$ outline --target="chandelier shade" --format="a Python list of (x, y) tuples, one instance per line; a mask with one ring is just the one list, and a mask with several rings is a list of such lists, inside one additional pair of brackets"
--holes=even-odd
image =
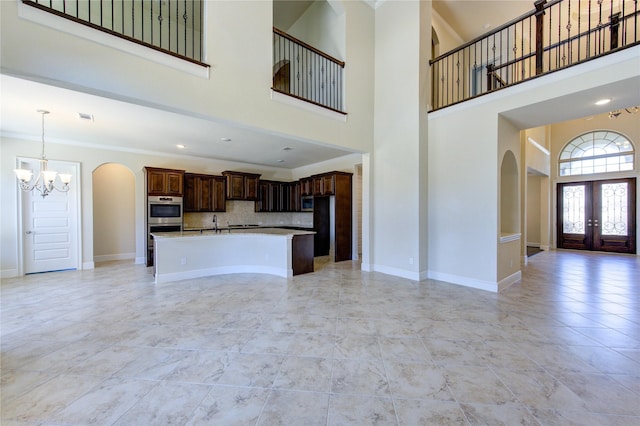
[[(40, 169), (33, 182), (34, 171), (27, 169), (14, 169), (18, 182), (19, 188), (24, 191), (32, 191), (37, 190), (43, 198), (54, 190), (65, 192), (69, 191), (69, 186), (72, 175), (63, 173), (59, 174), (55, 171), (48, 169), (48, 161), (45, 155), (44, 120), (45, 115), (49, 114), (49, 111), (43, 110), (36, 110), (41, 114), (42, 122), (42, 151), (40, 161)], [(57, 187), (55, 183), (57, 176), (62, 184), (62, 187)]]

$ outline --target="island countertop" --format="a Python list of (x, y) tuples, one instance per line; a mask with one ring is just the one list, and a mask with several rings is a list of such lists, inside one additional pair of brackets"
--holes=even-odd
[(212, 229), (205, 228), (190, 230), (185, 230), (177, 232), (159, 232), (150, 234), (156, 239), (169, 238), (175, 238), (214, 237), (243, 234), (241, 235), (250, 235), (254, 234), (263, 235), (306, 235), (315, 234), (315, 231), (308, 230), (291, 229), (272, 227), (263, 228), (259, 227), (243, 227), (241, 228), (218, 228), (218, 232)]
[(286, 277), (313, 272), (314, 246), (314, 231), (296, 229), (243, 227), (231, 229), (213, 230), (193, 230), (177, 232), (164, 232), (152, 233), (154, 240), (154, 273), (156, 283), (161, 283), (220, 274), (241, 273), (265, 273)]

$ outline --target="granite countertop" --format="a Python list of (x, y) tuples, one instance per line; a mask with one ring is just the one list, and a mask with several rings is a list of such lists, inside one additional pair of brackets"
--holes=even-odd
[(196, 237), (202, 237), (223, 236), (243, 234), (266, 235), (304, 235), (315, 234), (315, 231), (309, 230), (301, 230), (287, 229), (279, 227), (242, 227), (240, 228), (219, 228), (217, 234), (212, 228), (210, 229), (201, 228), (191, 229), (188, 228), (180, 232), (160, 232), (150, 234), (157, 238), (173, 238)]
[[(279, 224), (273, 225), (251, 224), (236, 224), (238, 225), (219, 226), (218, 230), (228, 231), (229, 229), (233, 230), (244, 229), (265, 229), (269, 228), (282, 229), (296, 229), (313, 230), (313, 225), (307, 224)], [(213, 226), (202, 227), (192, 226), (186, 226), (182, 229), (185, 231), (211, 231), (215, 229)]]

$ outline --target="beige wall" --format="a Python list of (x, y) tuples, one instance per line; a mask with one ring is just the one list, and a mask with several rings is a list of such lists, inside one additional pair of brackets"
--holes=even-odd
[[(565, 182), (633, 177), (640, 178), (640, 114), (629, 114), (624, 112), (616, 119), (609, 119), (606, 113), (591, 117), (586, 117), (551, 125), (551, 155), (552, 165), (551, 169), (552, 197), (552, 223), (553, 247), (557, 246), (557, 232), (556, 228), (557, 220), (556, 212), (557, 200), (556, 188), (558, 182)], [(581, 176), (558, 177), (558, 161), (560, 153), (564, 146), (574, 138), (584, 133), (597, 130), (612, 130), (623, 134), (634, 144), (635, 152), (635, 171)], [(636, 200), (640, 200), (640, 185), (636, 185)], [(640, 209), (636, 208), (636, 223), (640, 223)], [(636, 240), (639, 238), (636, 229)]]
[[(80, 162), (81, 210), (81, 262), (84, 268), (93, 268), (95, 256), (109, 255), (124, 255), (130, 252), (108, 253), (113, 247), (103, 247), (99, 240), (95, 246), (94, 238), (102, 238), (101, 224), (94, 222), (103, 217), (101, 212), (95, 212), (94, 201), (94, 191), (102, 192), (100, 178), (96, 186), (94, 172), (107, 163), (119, 164), (121, 168), (130, 170), (135, 181), (133, 190), (135, 198), (133, 224), (124, 224), (125, 228), (116, 232), (114, 239), (127, 240), (131, 237), (128, 233), (133, 225), (135, 242), (135, 258), (138, 263), (143, 263), (145, 258), (144, 247), (146, 237), (145, 218), (146, 189), (144, 187), (144, 166), (178, 169), (196, 173), (220, 174), (225, 170), (240, 170), (260, 173), (265, 179), (286, 180), (295, 180), (291, 170), (272, 168), (258, 168), (254, 165), (242, 163), (187, 157), (166, 156), (149, 153), (136, 153), (55, 143), (47, 143), (47, 156), (51, 159)], [(17, 186), (15, 177), (12, 171), (15, 167), (16, 158), (28, 153), (39, 152), (40, 144), (36, 141), (3, 137), (0, 141), (1, 154), (0, 159), (0, 191), (4, 201), (0, 205), (0, 229), (2, 237), (0, 244), (0, 272), (4, 277), (17, 274), (19, 258), (17, 250)], [(351, 166), (346, 159), (339, 159), (334, 163), (324, 161), (322, 171), (354, 169), (356, 164), (362, 160), (359, 156), (350, 156)], [(300, 217), (292, 216), (291, 220), (307, 223), (308, 219), (304, 214)], [(100, 248), (104, 253), (94, 253), (94, 247)], [(272, 219), (266, 212), (264, 221)]]
[[(640, 57), (636, 48), (612, 55), (547, 76), (540, 77), (511, 89), (498, 92), (429, 114), (429, 219), (428, 246), (432, 248), (429, 252), (429, 276), (436, 279), (494, 290), (509, 272), (505, 268), (504, 255), (510, 250), (497, 248), (498, 234), (498, 159), (510, 143), (515, 143), (514, 153), (520, 149), (520, 136), (511, 137), (512, 131), (537, 127), (560, 120), (574, 119), (577, 110), (570, 105), (583, 104), (591, 90), (595, 94), (607, 91), (607, 87), (639, 78)], [(559, 134), (552, 130), (552, 145)], [(504, 127), (504, 120), (513, 123), (511, 128)], [(557, 150), (553, 148), (551, 158), (557, 158)], [(610, 73), (613, 66), (617, 73)]]
[(133, 172), (120, 164), (109, 163), (102, 165), (95, 169), (92, 176), (93, 194), (93, 252), (95, 262), (114, 260), (135, 259), (136, 248), (135, 243), (135, 177)]

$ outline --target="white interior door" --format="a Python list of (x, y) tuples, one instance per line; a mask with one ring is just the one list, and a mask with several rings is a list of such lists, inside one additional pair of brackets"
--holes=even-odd
[[(43, 198), (37, 190), (28, 192), (20, 191), (22, 212), (22, 222), (23, 262), (25, 274), (70, 269), (79, 269), (78, 193), (79, 164), (49, 160), (48, 169), (71, 174), (72, 178), (69, 191), (65, 192), (53, 191)], [(20, 167), (33, 170), (35, 175), (39, 169), (39, 162), (35, 159), (20, 159)], [(57, 186), (61, 188), (61, 183), (57, 181)]]

